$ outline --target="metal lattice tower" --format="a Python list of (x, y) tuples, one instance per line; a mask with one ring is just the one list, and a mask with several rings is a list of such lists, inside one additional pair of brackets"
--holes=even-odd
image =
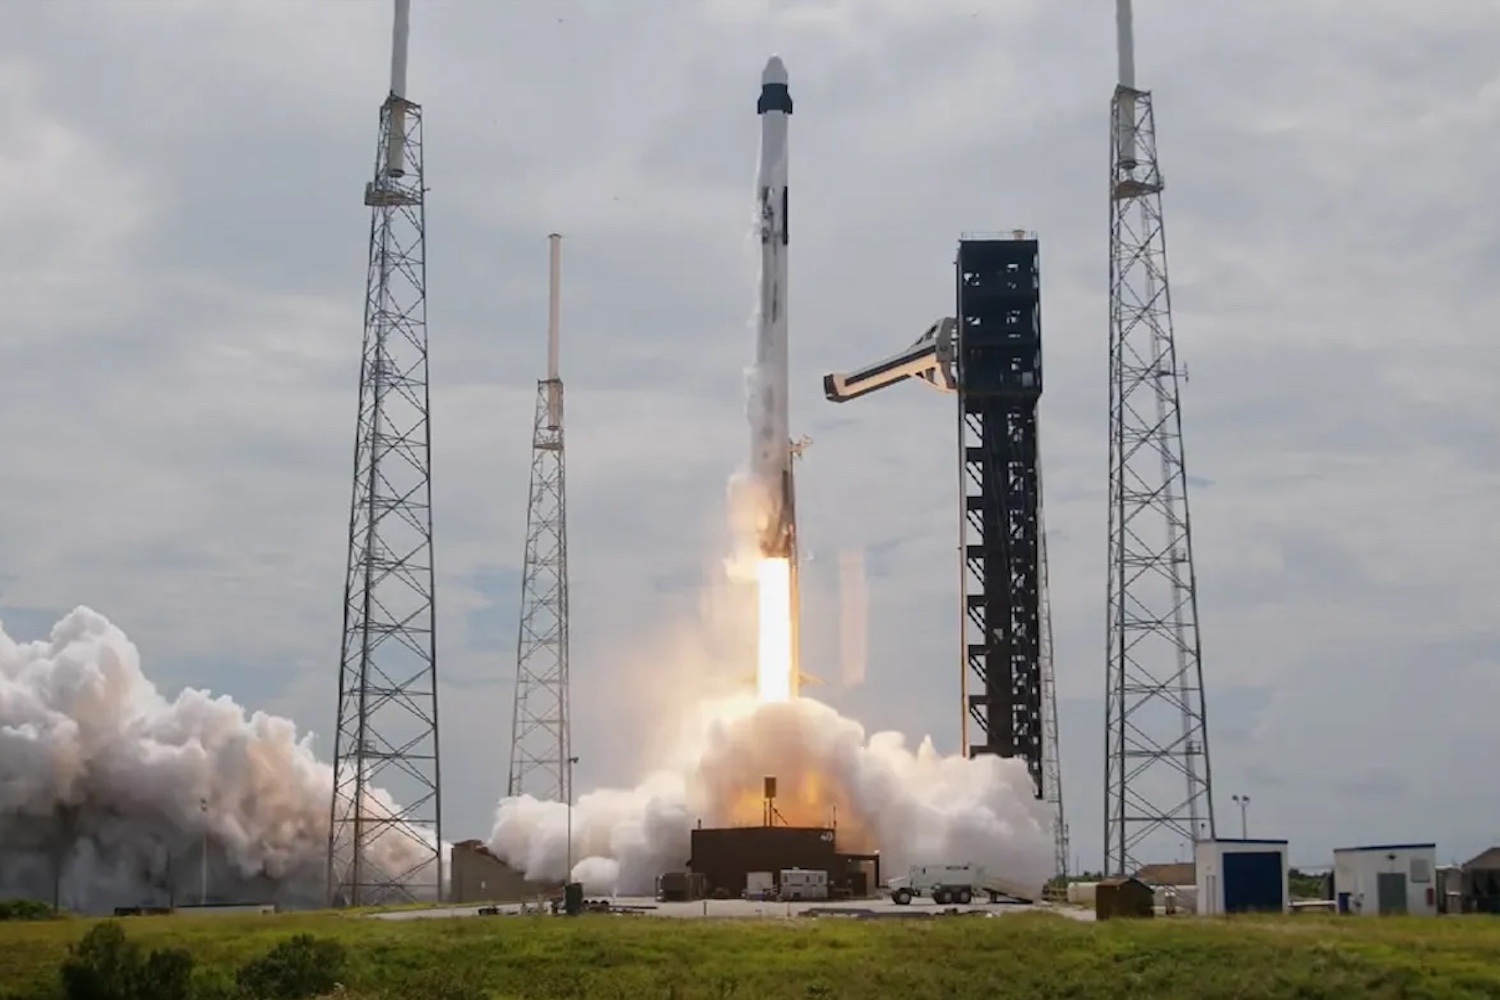
[(965, 714), (962, 743), (968, 756), (991, 754), (1024, 759), (1039, 799), (1044, 797), (1040, 589), (1040, 498), (1038, 472), (1037, 410), (1043, 386), (1039, 243), (1018, 230), (1011, 239), (965, 238), (959, 242), (956, 349), (962, 508), (960, 597), (963, 610), (961, 698)]
[[(424, 189), (421, 108), (404, 97), (409, 0), (395, 0), (391, 91), (381, 108), (374, 178), (366, 187), (365, 202), (371, 209), (370, 247), (355, 447), (327, 872), (330, 905), (365, 905), (415, 898), (441, 898), (443, 878), (430, 469), (430, 440), (425, 278)], [(388, 792), (397, 805), (385, 805), (380, 792)]]
[(1215, 837), (1208, 740), (1179, 395), (1180, 372), (1173, 338), (1159, 170), (1151, 94), (1135, 88), (1130, 0), (1117, 0), (1120, 79), (1112, 101), (1110, 175), (1110, 363), (1111, 409), (1105, 809), (1105, 874), (1128, 874), (1142, 864), (1167, 858), (1179, 843)]
[(1043, 798), (1052, 808), (1054, 827), (1055, 873), (1065, 878), (1069, 872), (1070, 842), (1063, 801), (1052, 622), (1045, 521), (1042, 510), (1042, 476), (1038, 465), (1038, 516), (1040, 628), (1039, 659), (1041, 678), (1042, 714), (1042, 778)]
[(563, 388), (558, 372), (560, 288), (560, 235), (550, 235), (550, 269), (548, 378), (538, 381), (517, 654), (511, 754), (507, 796), (531, 794), (539, 798), (571, 802), (568, 593)]
[(964, 237), (958, 245), (956, 315), (935, 321), (915, 343), (899, 353), (850, 372), (830, 373), (823, 378), (826, 398), (843, 403), (910, 379), (957, 396), (961, 562), (959, 619), (960, 743), (966, 756), (990, 754), (1024, 759), (1038, 799), (1048, 802), (1054, 814), (1058, 874), (1066, 874), (1069, 846), (1063, 806), (1039, 458), (1038, 407), (1042, 386), (1039, 245), (1034, 235), (1018, 228), (1005, 237)]

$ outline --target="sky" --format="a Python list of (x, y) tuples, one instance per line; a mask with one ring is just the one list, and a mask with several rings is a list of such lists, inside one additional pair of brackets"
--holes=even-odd
[[(792, 74), (792, 426), (813, 440), (797, 472), (808, 667), (829, 680), (818, 695), (867, 725), (958, 748), (954, 402), (910, 384), (839, 407), (821, 398), (821, 375), (891, 354), (952, 309), (952, 263), (959, 234), (1027, 228), (1041, 238), (1046, 386), (1041, 409), (1064, 784), (1075, 857), (1088, 868), (1101, 856), (1107, 412), (1107, 120), (1114, 75), (1113, 3), (949, 0), (413, 0), (409, 95), (424, 106), (441, 687), (447, 837), (485, 836), (505, 781), (533, 398), (545, 364), (547, 232), (562, 232), (576, 787), (633, 782), (648, 765), (652, 694), (694, 668), (704, 582), (723, 554), (724, 482), (748, 449), (742, 394), (755, 292), (750, 233), (759, 69), (777, 51)], [(1500, 243), (1491, 208), (1500, 143), (1500, 17), (1474, 2), (1137, 0), (1137, 82), (1154, 93), (1183, 397), (1219, 833), (1239, 834), (1232, 794), (1249, 796), (1248, 833), (1289, 838), (1293, 863), (1325, 865), (1334, 846), (1436, 840), (1440, 859), (1467, 858), (1500, 839), (1491, 770), (1500, 753), (1500, 573), (1500, 434), (1496, 424)], [(126, 629), (164, 692), (199, 685), (292, 718), (324, 739), (333, 726), (368, 217), (361, 200), (389, 75), (388, 0), (36, 0), (9, 5), (0, 47), (0, 468), (0, 620), (15, 638), (39, 638), (75, 604), (92, 606)], [(840, 679), (837, 566), (862, 552), (869, 600), (862, 682)]]

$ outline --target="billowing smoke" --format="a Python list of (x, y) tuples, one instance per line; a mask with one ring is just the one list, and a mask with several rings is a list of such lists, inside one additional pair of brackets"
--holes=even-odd
[[(79, 607), (56, 625), (46, 641), (17, 644), (0, 629), (0, 896), (60, 897), (64, 906), (94, 912), (116, 906), (198, 901), (204, 848), (207, 844), (209, 900), (312, 905), (323, 902), (331, 773), (288, 719), (245, 711), (229, 699), (190, 689), (168, 701), (142, 673), (138, 651), (120, 630), (98, 613)], [(631, 789), (597, 791), (581, 795), (573, 811), (575, 875), (594, 892), (649, 893), (658, 874), (685, 867), (692, 825), (759, 822), (761, 778), (777, 775), (779, 820), (796, 825), (837, 824), (839, 845), (846, 850), (881, 849), (887, 873), (913, 863), (977, 862), (1022, 884), (1040, 885), (1051, 873), (1049, 815), (1032, 799), (1028, 774), (1019, 760), (942, 758), (926, 740), (913, 751), (897, 733), (873, 734), (818, 702), (803, 699), (779, 704), (727, 703), (704, 707), (703, 723), (674, 755), (674, 763)], [(565, 804), (524, 798), (501, 801), (490, 847), (533, 879), (561, 879), (567, 856)], [(373, 845), (377, 863), (391, 872), (410, 868), (412, 839), (398, 833)]]
[[(91, 912), (116, 906), (197, 902), (206, 882), (210, 901), (316, 904), (324, 901), (331, 767), (318, 761), (291, 721), (258, 712), (250, 715), (228, 698), (189, 688), (169, 702), (142, 673), (138, 651), (121, 630), (92, 609), (77, 608), (54, 627), (48, 640), (17, 644), (0, 628), (0, 895), (51, 899), (55, 890), (64, 906)], [(413, 838), (399, 831), (377, 841), (371, 849), (380, 868), (398, 873), (412, 868)], [(375, 791), (373, 809), (390, 808), (389, 798)]]
[[(728, 703), (712, 713), (695, 746), (683, 748), (681, 766), (659, 772), (631, 790), (605, 790), (581, 795), (572, 812), (574, 875), (593, 893), (650, 894), (657, 874), (686, 869), (691, 827), (758, 823), (761, 819), (763, 777), (776, 775), (778, 823), (812, 826), (835, 824), (840, 851), (882, 851), (883, 873), (899, 873), (912, 864), (979, 864), (1017, 884), (1038, 890), (1054, 872), (1050, 813), (1035, 797), (1024, 761), (992, 757), (941, 757), (928, 739), (912, 750), (899, 733), (885, 732), (867, 736), (862, 726), (814, 700), (803, 698), (785, 703)], [(566, 868), (568, 815), (565, 804), (526, 797), (502, 800), (488, 847), (533, 880), (560, 881)]]

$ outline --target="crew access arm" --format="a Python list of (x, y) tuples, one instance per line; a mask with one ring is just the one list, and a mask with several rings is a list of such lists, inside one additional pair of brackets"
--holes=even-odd
[(955, 392), (957, 386), (954, 368), (956, 347), (956, 319), (945, 317), (933, 323), (911, 347), (895, 355), (851, 372), (825, 374), (824, 385), (826, 399), (840, 403), (855, 399), (906, 379), (917, 379), (943, 392)]

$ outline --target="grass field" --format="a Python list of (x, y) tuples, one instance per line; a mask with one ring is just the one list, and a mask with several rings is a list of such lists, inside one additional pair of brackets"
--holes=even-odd
[[(482, 998), (737, 998), (763, 1000), (818, 998), (986, 998), (1193, 998), (1500, 998), (1500, 920), (1482, 917), (1369, 919), (1308, 916), (1276, 919), (1114, 921), (1095, 925), (1037, 913), (993, 919), (959, 918), (924, 921), (721, 921), (602, 916), (389, 921), (330, 914), (259, 917), (143, 917), (121, 921), (130, 939), (150, 948), (172, 945), (188, 948), (208, 975), (232, 976), (232, 968), (296, 932), (338, 938), (350, 952), (346, 983), (353, 995), (408, 1000), (478, 1000)], [(57, 994), (57, 967), (91, 922), (64, 920), (0, 923), (0, 997), (40, 998)]]

